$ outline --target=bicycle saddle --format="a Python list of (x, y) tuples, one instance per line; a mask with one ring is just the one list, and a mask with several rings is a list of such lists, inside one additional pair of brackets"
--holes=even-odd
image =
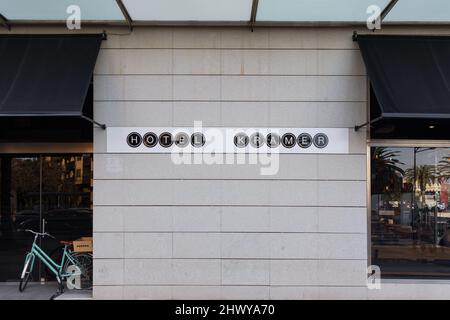
[(73, 244), (73, 242), (71, 241), (60, 241), (61, 244), (66, 245), (68, 246)]

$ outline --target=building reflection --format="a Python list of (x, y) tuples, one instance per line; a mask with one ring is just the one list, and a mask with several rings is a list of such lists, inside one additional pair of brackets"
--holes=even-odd
[(450, 214), (448, 191), (450, 182), (450, 165), (449, 161), (450, 149), (446, 148), (394, 148), (376, 147), (371, 150), (372, 161), (371, 200), (371, 209), (372, 264), (380, 265), (383, 276), (395, 276), (446, 277), (450, 276)]
[[(1, 202), (0, 257), (4, 263), (0, 267), (0, 281), (16, 279), (25, 253), (30, 244), (29, 234), (23, 231), (27, 229), (49, 232), (59, 240), (73, 240), (83, 236), (92, 236), (92, 214), (93, 158), (92, 154), (60, 155), (41, 155), (22, 157), (17, 157), (5, 155), (1, 157), (1, 181), (0, 196)], [(48, 253), (60, 246), (58, 241), (47, 239), (41, 244)]]

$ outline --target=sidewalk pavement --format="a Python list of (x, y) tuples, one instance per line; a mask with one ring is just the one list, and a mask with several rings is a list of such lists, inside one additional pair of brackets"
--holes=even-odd
[[(18, 287), (19, 287), (18, 283), (12, 282), (10, 283), (0, 283), (0, 300), (49, 300), (57, 291), (57, 286), (56, 282), (52, 282), (44, 284), (36, 283), (29, 283), (26, 288), (24, 292), (19, 292)], [(63, 294), (56, 297), (55, 300), (85, 300), (92, 299), (92, 290), (67, 290), (67, 289)]]

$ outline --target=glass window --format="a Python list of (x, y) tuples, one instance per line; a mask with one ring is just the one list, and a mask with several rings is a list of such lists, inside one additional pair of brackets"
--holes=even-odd
[(382, 277), (450, 277), (450, 206), (448, 193), (450, 184), (450, 148), (408, 148), (375, 147), (371, 149), (371, 210), (372, 264), (380, 266)]
[[(42, 158), (42, 196), (43, 218), (46, 222), (47, 231), (56, 237), (62, 239), (76, 239), (83, 236), (89, 236), (92, 232), (92, 182), (89, 178), (92, 168), (90, 161), (86, 161), (90, 166), (83, 166), (83, 159), (90, 160), (92, 155), (86, 154), (81, 157), (68, 155), (58, 156), (46, 156)], [(89, 175), (83, 174), (86, 170)]]
[(78, 5), (80, 8), (81, 20), (110, 21), (124, 21), (125, 19), (115, 0), (38, 0), (0, 0), (0, 13), (8, 19), (12, 21), (17, 20), (60, 20), (64, 21), (68, 18), (70, 14), (66, 12), (69, 5)]
[[(38, 155), (19, 157), (4, 154), (0, 158), (0, 262), (0, 281), (16, 280), (23, 266), (23, 260), (31, 245), (33, 236), (24, 230), (29, 229), (41, 232), (45, 230), (60, 240), (72, 240), (85, 236), (92, 236), (92, 187), (93, 157), (91, 153), (81, 155)], [(55, 259), (61, 251), (59, 241), (48, 238), (40, 239), (40, 246)], [(38, 280), (42, 277), (53, 279), (52, 273), (48, 272), (39, 264), (40, 268), (35, 268), (34, 280)]]
[(138, 21), (250, 21), (252, 2), (251, 0), (159, 0), (124, 0), (123, 2), (127, 9), (132, 19)]
[[(125, 6), (134, 21), (250, 21), (252, 0), (122, 0)], [(372, 13), (367, 13), (368, 6), (376, 5), (382, 10), (390, 0), (259, 0), (257, 15), (257, 21), (282, 22), (365, 22)], [(0, 0), (0, 13), (10, 20), (49, 21), (65, 20), (69, 14), (65, 11), (69, 5), (78, 5), (81, 9), (81, 18), (85, 21), (126, 21), (115, 0)], [(446, 0), (408, 0), (399, 1), (385, 19), (386, 22), (450, 22), (450, 2)]]
[(320, 21), (327, 22), (340, 21), (355, 22), (365, 22), (371, 14), (367, 12), (368, 7), (372, 5), (378, 6), (382, 10), (388, 4), (389, 0), (342, 0), (338, 1), (334, 0), (259, 0), (257, 15), (257, 21), (281, 21), (320, 22)]
[(446, 0), (399, 0), (397, 3), (386, 17), (384, 21), (387, 22), (450, 22), (450, 1)]

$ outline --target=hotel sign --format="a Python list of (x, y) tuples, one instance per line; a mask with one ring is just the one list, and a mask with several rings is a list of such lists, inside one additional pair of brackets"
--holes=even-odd
[(170, 153), (174, 152), (195, 153), (316, 153), (349, 153), (349, 128), (232, 128), (210, 127), (192, 128), (158, 127), (107, 127), (107, 152), (114, 153)]

